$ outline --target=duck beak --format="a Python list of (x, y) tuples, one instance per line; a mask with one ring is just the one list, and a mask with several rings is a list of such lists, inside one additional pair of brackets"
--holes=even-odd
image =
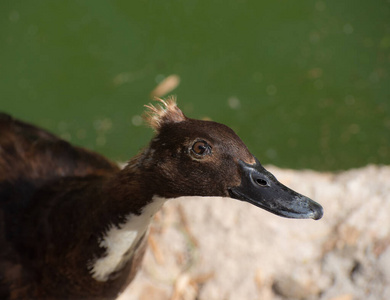
[(263, 167), (256, 158), (256, 163), (251, 165), (239, 160), (239, 165), (241, 170), (242, 178), (240, 186), (231, 188), (230, 187), (229, 192), (231, 197), (240, 200), (245, 201), (257, 206), (277, 215), (289, 218), (302, 219), (311, 218), (318, 221), (323, 215), (323, 209), (321, 205), (310, 199), (290, 189), (282, 184), (269, 172)]

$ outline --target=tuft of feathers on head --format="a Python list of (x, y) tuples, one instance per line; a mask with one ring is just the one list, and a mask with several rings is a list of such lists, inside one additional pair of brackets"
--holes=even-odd
[(163, 125), (169, 123), (175, 123), (184, 121), (186, 118), (182, 111), (177, 107), (176, 100), (176, 96), (169, 96), (166, 100), (156, 97), (153, 100), (158, 101), (162, 104), (156, 106), (151, 104), (147, 105), (143, 105), (147, 108), (144, 115), (143, 114), (144, 119), (151, 128), (158, 132)]

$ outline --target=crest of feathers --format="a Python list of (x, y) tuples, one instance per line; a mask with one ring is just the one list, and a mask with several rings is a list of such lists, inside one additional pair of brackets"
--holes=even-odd
[(154, 100), (159, 101), (161, 104), (155, 106), (151, 104), (145, 106), (147, 109), (143, 115), (144, 119), (151, 128), (158, 132), (163, 125), (169, 123), (183, 122), (186, 118), (182, 111), (177, 107), (176, 100), (175, 96), (170, 96), (165, 100), (156, 97)]

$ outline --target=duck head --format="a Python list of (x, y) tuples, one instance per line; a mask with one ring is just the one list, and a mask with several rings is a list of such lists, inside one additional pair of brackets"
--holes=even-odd
[(148, 174), (144, 177), (150, 178), (151, 189), (161, 197), (172, 198), (183, 196), (214, 196), (229, 197), (247, 202), (280, 216), (291, 218), (305, 218), (320, 219), (323, 214), (323, 209), (319, 204), (281, 184), (271, 173), (267, 171), (251, 153), (234, 131), (225, 125), (210, 121), (198, 120), (187, 118), (177, 106), (174, 98), (170, 98), (166, 101), (158, 99), (163, 104), (159, 106), (148, 105), (145, 118), (150, 126), (155, 130), (156, 134), (150, 144), (138, 158), (138, 167)]

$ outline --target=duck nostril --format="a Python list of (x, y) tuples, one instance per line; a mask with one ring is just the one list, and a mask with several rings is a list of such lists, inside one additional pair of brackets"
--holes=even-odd
[(263, 179), (258, 178), (255, 180), (258, 185), (263, 186), (268, 186), (268, 185), (267, 181)]

